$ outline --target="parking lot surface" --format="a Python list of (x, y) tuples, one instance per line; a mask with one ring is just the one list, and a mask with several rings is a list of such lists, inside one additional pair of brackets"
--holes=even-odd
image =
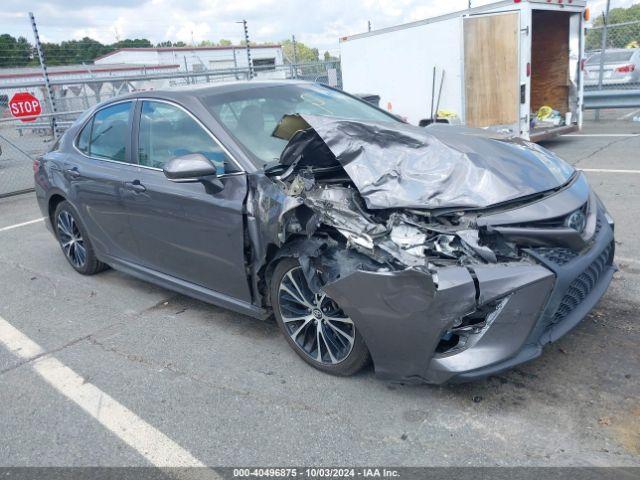
[(574, 331), (547, 348), (539, 359), (506, 373), (476, 383), (436, 387), (395, 385), (376, 380), (371, 369), (352, 378), (332, 378), (309, 367), (290, 349), (272, 320), (261, 322), (174, 293), (111, 270), (92, 277), (80, 276), (68, 265), (53, 237), (45, 228), (32, 194), (0, 199), (0, 466), (18, 466), (275, 465), (372, 465), (417, 466), (519, 465), (640, 466), (640, 187), (640, 124), (627, 121), (587, 125), (580, 136), (567, 136), (544, 145), (584, 171), (616, 220), (618, 273), (602, 302)]

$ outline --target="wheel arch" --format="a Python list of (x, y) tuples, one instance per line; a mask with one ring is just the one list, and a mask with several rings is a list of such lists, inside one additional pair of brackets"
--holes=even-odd
[(264, 303), (268, 306), (272, 307), (271, 302), (270, 295), (268, 294), (274, 271), (279, 262), (286, 258), (298, 258), (300, 249), (305, 242), (309, 240), (307, 237), (295, 236), (290, 238), (283, 244), (278, 246), (272, 242), (267, 246), (265, 260), (260, 273)]
[(47, 203), (47, 211), (49, 220), (52, 226), (54, 225), (54, 220), (53, 216), (58, 205), (64, 201), (68, 201), (66, 197), (63, 193), (56, 190), (51, 193), (48, 198)]

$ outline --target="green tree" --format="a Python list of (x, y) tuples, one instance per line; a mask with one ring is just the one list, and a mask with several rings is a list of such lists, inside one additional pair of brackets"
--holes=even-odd
[(152, 43), (147, 39), (139, 39), (125, 39), (117, 42), (111, 45), (114, 49), (123, 48), (146, 48), (153, 47)]
[[(617, 27), (609, 27), (607, 35), (607, 48), (627, 48), (633, 41), (640, 42), (640, 3), (627, 8), (615, 8), (609, 11), (609, 26), (619, 23), (637, 21), (639, 23)], [(586, 51), (595, 50), (601, 48), (603, 28), (589, 29), (586, 38)], [(601, 15), (593, 20), (593, 27), (600, 27), (604, 25), (604, 16)]]
[(8, 34), (2, 34), (0, 37), (0, 67), (19, 66), (24, 66), (30, 63), (33, 56), (33, 48), (25, 37), (18, 37), (17, 39)]
[(339, 58), (332, 55), (327, 51), (325, 51), (324, 54), (324, 61), (327, 62), (339, 61)]
[[(307, 63), (319, 61), (319, 53), (318, 49), (309, 47), (303, 43), (296, 41), (296, 53), (295, 57), (298, 63)], [(293, 45), (292, 40), (288, 39), (280, 42), (282, 46), (284, 55), (285, 63), (293, 63), (294, 59)]]

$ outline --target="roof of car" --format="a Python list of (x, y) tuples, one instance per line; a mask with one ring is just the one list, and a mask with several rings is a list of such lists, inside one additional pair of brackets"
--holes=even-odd
[(313, 82), (297, 80), (265, 81), (242, 81), (219, 83), (213, 85), (209, 84), (191, 85), (179, 87), (169, 90), (159, 90), (135, 92), (123, 97), (119, 97), (119, 100), (126, 98), (151, 97), (178, 100), (188, 97), (205, 97), (212, 95), (252, 90), (258, 88), (283, 86), (299, 84), (309, 84)]

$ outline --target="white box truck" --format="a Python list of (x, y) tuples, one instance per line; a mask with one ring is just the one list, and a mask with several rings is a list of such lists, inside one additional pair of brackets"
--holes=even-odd
[[(429, 122), (438, 100), (443, 70), (444, 77), (438, 110), (453, 112), (462, 123), (471, 127), (489, 128), (503, 134), (537, 141), (579, 129), (582, 124), (584, 28), (586, 2), (581, 0), (508, 0), (437, 17), (340, 38), (343, 89), (354, 94), (375, 94), (380, 96), (380, 106), (416, 124)], [(541, 113), (552, 114), (538, 116), (541, 107), (547, 107)], [(433, 79), (434, 66), (437, 71), (435, 85)]]

